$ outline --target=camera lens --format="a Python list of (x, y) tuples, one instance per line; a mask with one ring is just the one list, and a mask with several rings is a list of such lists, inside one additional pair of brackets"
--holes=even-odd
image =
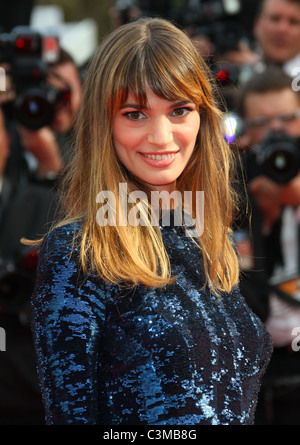
[(20, 95), (17, 99), (15, 105), (15, 116), (18, 121), (26, 127), (33, 130), (37, 130), (51, 123), (54, 116), (54, 112), (52, 104), (48, 100), (43, 90), (34, 90), (32, 91), (27, 91), (24, 95)]
[(39, 114), (40, 110), (40, 105), (36, 99), (37, 98), (33, 98), (33, 99), (28, 101), (28, 109), (33, 116), (35, 116)]
[(264, 161), (262, 165), (263, 170), (264, 174), (265, 174), (278, 183), (287, 183), (297, 175), (299, 168), (299, 156), (298, 149), (292, 144), (288, 142), (280, 141), (282, 142), (275, 142), (269, 146), (265, 147), (264, 154)]
[(290, 160), (286, 153), (280, 153), (280, 152), (276, 154), (274, 161), (274, 165), (277, 170), (281, 171), (285, 171), (289, 168), (291, 159)]

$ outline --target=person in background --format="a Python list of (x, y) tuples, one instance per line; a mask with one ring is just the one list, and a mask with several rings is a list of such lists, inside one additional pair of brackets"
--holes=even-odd
[[(261, 146), (264, 151), (264, 141), (271, 137), (279, 137), (284, 150), (284, 141), (289, 142), (291, 136), (295, 148), (299, 150), (300, 132), (300, 94), (292, 89), (292, 79), (277, 67), (268, 67), (264, 72), (254, 75), (244, 86), (241, 92), (241, 114), (245, 123), (245, 129), (242, 138), (242, 146), (247, 147), (246, 156), (246, 179), (251, 205), (249, 235), (237, 244), (241, 259), (246, 257), (251, 260), (244, 269), (240, 284), (241, 290), (249, 305), (265, 323), (274, 343), (274, 351), (266, 374), (263, 381), (263, 387), (258, 405), (257, 416), (257, 423), (284, 424), (299, 424), (300, 384), (300, 355), (292, 346), (295, 335), (293, 330), (300, 325), (300, 305), (298, 298), (300, 240), (299, 235), (300, 221), (299, 217), (300, 199), (300, 173), (296, 174), (282, 183), (280, 177), (269, 176), (266, 171), (261, 171), (254, 147)], [(295, 157), (294, 166), (298, 162)]]
[(54, 178), (59, 175), (65, 165), (68, 161), (71, 155), (73, 125), (80, 107), (82, 83), (79, 71), (72, 57), (64, 50), (60, 48), (60, 55), (58, 60), (54, 63), (48, 66), (48, 74), (47, 81), (50, 85), (62, 90), (69, 89), (70, 93), (69, 101), (64, 106), (60, 106), (56, 111), (52, 124), (39, 130), (30, 130), (22, 126), (17, 127), (20, 135), (20, 143), (23, 149), (33, 157), (32, 165), (35, 165), (35, 174), (40, 179), (50, 176)]
[(261, 4), (258, 16), (254, 24), (254, 34), (259, 45), (260, 57), (262, 62), (279, 64), (287, 74), (294, 75), (293, 70), (300, 67), (300, 0), (263, 0)]
[(3, 177), (6, 165), (7, 160), (10, 154), (9, 143), (10, 145), (10, 140), (8, 132), (5, 125), (5, 118), (1, 108), (0, 109), (0, 189), (2, 189)]
[(300, 61), (300, 0), (261, 0), (253, 26), (253, 35), (255, 39), (256, 50), (253, 51), (249, 46), (245, 45), (241, 47), (236, 51), (232, 51), (227, 54), (227, 60), (238, 65), (251, 64), (255, 72), (261, 72), (268, 64), (273, 64), (281, 66), (285, 73), (293, 77), (299, 73)]
[(42, 400), (37, 377), (35, 356), (30, 327), (30, 298), (32, 293), (37, 257), (36, 250), (23, 247), (20, 241), (22, 236), (33, 237), (44, 232), (54, 217), (58, 203), (57, 195), (47, 187), (31, 181), (23, 176), (21, 181), (6, 170), (11, 154), (11, 147), (12, 141), (2, 109), (0, 107), (0, 326), (6, 333), (6, 350), (0, 353), (0, 425), (23, 425), (44, 424)]

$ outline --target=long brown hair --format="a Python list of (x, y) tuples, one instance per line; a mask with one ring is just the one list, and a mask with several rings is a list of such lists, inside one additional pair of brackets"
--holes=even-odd
[(146, 186), (125, 169), (119, 160), (114, 149), (112, 133), (113, 119), (130, 92), (143, 104), (146, 100), (146, 90), (149, 86), (155, 94), (168, 100), (187, 99), (193, 101), (199, 108), (201, 123), (196, 145), (190, 162), (177, 182), (177, 189), (181, 192), (188, 190), (194, 193), (203, 189), (205, 198), (204, 218), (204, 232), (197, 242), (202, 251), (207, 279), (216, 290), (229, 291), (238, 280), (238, 262), (230, 240), (230, 228), (235, 202), (235, 197), (230, 184), (232, 154), (222, 135), (221, 118), (215, 95), (215, 88), (208, 68), (185, 33), (165, 19), (143, 19), (121, 26), (105, 38), (90, 64), (85, 82), (81, 107), (76, 125), (75, 154), (68, 168), (63, 185), (63, 191), (67, 212), (66, 217), (60, 224), (76, 220), (84, 221), (81, 242), (81, 258), (83, 269), (87, 270), (92, 265), (104, 280), (114, 283), (126, 283), (134, 287), (137, 283), (157, 287), (172, 282), (169, 260), (162, 241), (160, 231), (151, 226), (99, 226), (96, 221), (96, 215), (99, 205), (96, 201), (97, 194), (103, 190), (112, 191), (117, 199), (120, 182), (128, 185), (128, 194), (135, 190), (148, 190)]

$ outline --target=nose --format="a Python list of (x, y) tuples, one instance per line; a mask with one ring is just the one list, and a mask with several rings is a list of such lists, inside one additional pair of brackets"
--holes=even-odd
[(280, 33), (284, 34), (289, 30), (290, 26), (289, 21), (284, 19), (279, 20), (276, 25), (277, 32)]
[(273, 131), (274, 132), (279, 132), (284, 130), (284, 123), (278, 118), (273, 118), (270, 123), (269, 126), (269, 130)]
[(149, 143), (155, 145), (159, 147), (163, 147), (168, 145), (173, 139), (172, 124), (166, 116), (156, 118), (152, 121), (149, 129), (148, 138), (147, 138)]

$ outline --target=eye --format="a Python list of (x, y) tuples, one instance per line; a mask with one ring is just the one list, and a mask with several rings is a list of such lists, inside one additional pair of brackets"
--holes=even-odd
[(296, 120), (297, 114), (295, 113), (292, 113), (288, 114), (284, 114), (278, 117), (278, 119), (279, 119), (283, 122), (289, 122), (294, 120), (295, 118)]
[(278, 23), (280, 20), (280, 16), (278, 15), (270, 15), (269, 17), (270, 21), (274, 23)]
[(192, 111), (192, 108), (188, 107), (178, 107), (180, 108), (176, 108), (172, 111), (171, 115), (177, 117), (181, 117), (185, 116), (190, 112)]
[(130, 111), (125, 113), (124, 112), (124, 116), (128, 117), (129, 119), (133, 121), (137, 121), (144, 118), (145, 117), (143, 113), (139, 111)]
[(290, 25), (295, 26), (299, 26), (300, 23), (299, 20), (295, 19), (291, 19), (290, 21)]
[(252, 120), (246, 121), (246, 125), (249, 127), (260, 128), (258, 127), (263, 127), (269, 124), (270, 123), (270, 119), (265, 117), (260, 117)]

